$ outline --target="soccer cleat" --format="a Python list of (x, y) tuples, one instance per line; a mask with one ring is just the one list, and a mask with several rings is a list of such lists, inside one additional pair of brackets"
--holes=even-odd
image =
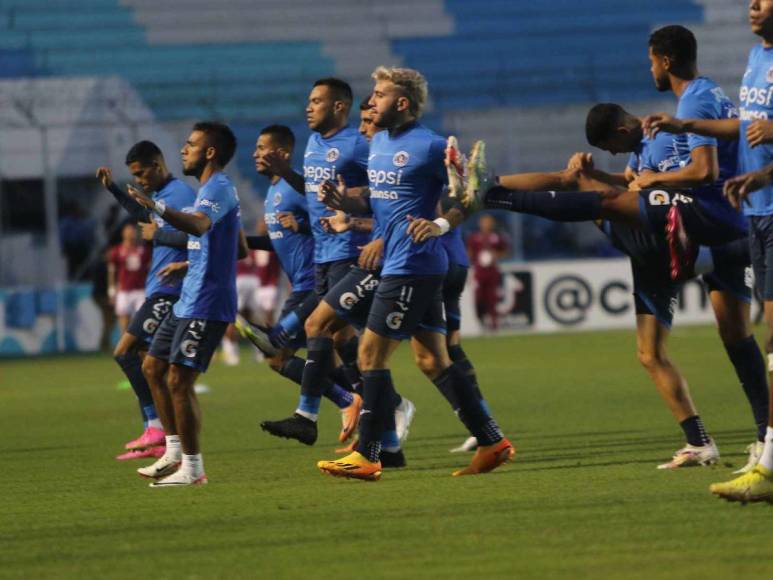
[(261, 428), (272, 435), (285, 438), (294, 439), (309, 446), (314, 445), (317, 439), (317, 423), (296, 413), (294, 413), (291, 417), (277, 421), (265, 421), (260, 423)]
[(237, 315), (234, 325), (242, 337), (249, 341), (265, 355), (268, 357), (274, 357), (278, 352), (277, 347), (272, 344), (269, 334), (268, 329), (251, 323), (242, 316)]
[(137, 473), (142, 477), (150, 479), (160, 479), (175, 473), (179, 468), (181, 461), (179, 457), (172, 457), (165, 454), (154, 463), (148, 466), (137, 469)]
[(339, 442), (343, 443), (349, 439), (356, 431), (359, 421), (360, 412), (363, 402), (362, 397), (355, 393), (353, 396), (353, 402), (347, 407), (341, 410), (342, 428), (339, 434)]
[(773, 470), (769, 470), (759, 464), (750, 471), (732, 480), (725, 482), (712, 484), (710, 487), (710, 492), (729, 501), (739, 501), (743, 503), (764, 501), (773, 502)]
[(355, 451), (358, 443), (358, 439), (354, 437), (348, 445), (335, 449), (335, 453), (340, 454), (349, 454), (354, 451)]
[(658, 469), (664, 470), (668, 469), (670, 470), (687, 467), (706, 466), (716, 463), (720, 457), (719, 452), (713, 440), (703, 446), (695, 446), (688, 444), (677, 451), (669, 462), (657, 466)]
[(203, 473), (197, 477), (187, 471), (179, 470), (177, 472), (164, 478), (149, 484), (149, 486), (155, 488), (203, 485), (208, 483), (208, 477)]
[(459, 446), (454, 448), (450, 450), (451, 453), (472, 452), (476, 450), (478, 446), (478, 442), (476, 437), (470, 436)]
[(399, 442), (402, 443), (406, 440), (409, 434), (409, 429), (410, 425), (413, 420), (416, 410), (415, 405), (409, 400), (403, 397), (400, 404), (395, 409), (395, 430), (396, 430)]
[(327, 461), (320, 461), (316, 464), (320, 470), (333, 476), (374, 481), (378, 480), (381, 476), (382, 470), (382, 466), (380, 462), (373, 463), (369, 461), (362, 455), (356, 451), (343, 458), (337, 460)]
[(748, 454), (748, 459), (745, 466), (733, 472), (733, 474), (744, 474), (750, 471), (758, 464), (764, 448), (764, 442), (756, 441), (746, 447), (746, 451)]
[(165, 445), (165, 435), (164, 430), (153, 427), (147, 427), (140, 437), (125, 444), (125, 448), (128, 450), (140, 450), (161, 445)]
[(459, 149), (457, 140), (455, 136), (448, 136), (447, 145), (445, 152), (445, 164), (447, 172), (449, 185), (448, 186), (448, 197), (462, 199), (466, 185), (466, 159)]
[(487, 446), (479, 446), (476, 451), (469, 466), (453, 472), (452, 476), (459, 476), (480, 474), (490, 472), (511, 459), (515, 456), (515, 448), (506, 437), (497, 443)]
[(382, 468), (400, 468), (405, 467), (407, 463), (403, 451), (399, 448), (397, 451), (391, 452), (382, 450), (380, 453), (380, 461)]
[(670, 276), (675, 281), (686, 280), (695, 276), (695, 262), (700, 248), (689, 239), (678, 206), (673, 204), (667, 213), (666, 234), (670, 257)]
[(150, 457), (159, 458), (163, 456), (165, 452), (165, 446), (155, 446), (144, 449), (137, 449), (126, 452), (115, 457), (115, 459), (120, 461)]
[(485, 153), (485, 142), (480, 140), (475, 142), (471, 151), (467, 165), (467, 178), (465, 190), (461, 198), (461, 202), (469, 212), (473, 212), (483, 206), (484, 197), (493, 184), (491, 175), (488, 168)]

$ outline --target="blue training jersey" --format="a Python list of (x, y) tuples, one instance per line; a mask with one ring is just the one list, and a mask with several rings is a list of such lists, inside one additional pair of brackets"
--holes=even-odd
[(174, 314), (178, 317), (230, 322), (234, 322), (237, 306), (236, 285), (235, 281), (240, 229), (240, 205), (236, 189), (227, 175), (220, 172), (212, 175), (199, 190), (192, 212), (203, 212), (213, 221), (210, 229), (200, 237), (189, 235), (188, 244), (188, 254), (189, 268), (183, 282), (180, 300), (174, 305)]
[(292, 285), (293, 291), (306, 291), (314, 288), (314, 239), (310, 233), (295, 232), (282, 226), (277, 216), (279, 212), (291, 212), (301, 228), (309, 228), (309, 219), (307, 199), (292, 188), (284, 179), (280, 179), (269, 187), (265, 201), (264, 218), (272, 244), (282, 266)]
[(449, 262), (464, 267), (469, 267), (469, 260), (465, 244), (462, 235), (461, 229), (457, 227), (440, 237), (440, 239), (447, 254)]
[[(183, 261), (187, 260), (187, 250), (153, 243), (153, 248), (151, 265), (146, 280), (145, 292), (147, 297), (161, 294), (179, 296), (182, 284), (182, 280), (177, 280), (171, 284), (165, 283), (158, 277), (158, 272), (170, 263)], [(176, 178), (172, 178), (157, 192), (152, 195), (154, 201), (163, 200), (168, 207), (187, 212), (191, 211), (196, 198), (196, 191), (184, 182)], [(157, 214), (151, 215), (161, 231), (177, 231)]]
[[(751, 49), (747, 67), (742, 80), (739, 99), (740, 103), (739, 168), (739, 173), (745, 173), (759, 170), (773, 162), (773, 144), (762, 144), (752, 148), (748, 144), (746, 133), (749, 124), (756, 120), (773, 120), (773, 48), (765, 48), (760, 43)], [(744, 208), (746, 215), (760, 216), (773, 214), (773, 185), (769, 185), (750, 194)]]
[(394, 137), (387, 131), (381, 131), (374, 136), (371, 142), (368, 170), (370, 190), (370, 201), (377, 227), (385, 242), (382, 275), (429, 275), (444, 274), (448, 268), (448, 258), (441, 238), (431, 238), (425, 242), (415, 244), (407, 233), (408, 215), (418, 218), (435, 219), (438, 202), (447, 179), (444, 163), (445, 139), (418, 123), (413, 123)]
[(368, 142), (354, 127), (346, 126), (335, 134), (326, 138), (315, 132), (309, 138), (304, 155), (304, 173), (306, 197), (315, 245), (314, 256), (314, 263), (323, 263), (354, 258), (359, 255), (359, 248), (369, 241), (368, 233), (350, 231), (340, 234), (326, 233), (320, 222), (320, 217), (333, 215), (317, 197), (319, 185), (327, 179), (337, 186), (338, 176), (342, 177), (347, 187), (362, 187), (367, 185)]

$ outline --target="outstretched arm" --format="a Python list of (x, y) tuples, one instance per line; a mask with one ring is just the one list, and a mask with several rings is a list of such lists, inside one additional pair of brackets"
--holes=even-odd
[(679, 119), (665, 113), (655, 113), (644, 118), (643, 125), (644, 132), (653, 137), (660, 131), (676, 134), (690, 133), (727, 140), (739, 140), (740, 120), (736, 118), (730, 119)]
[(107, 190), (111, 193), (116, 200), (129, 214), (134, 219), (141, 222), (149, 222), (151, 212), (133, 199), (116, 185), (112, 178), (112, 172), (109, 167), (103, 166), (97, 169), (96, 176)]
[(139, 204), (148, 209), (160, 215), (168, 223), (174, 228), (192, 235), (200, 237), (208, 231), (212, 225), (212, 221), (209, 216), (202, 212), (187, 213), (167, 206), (161, 202), (155, 202), (145, 193), (131, 186), (128, 186), (129, 195)]

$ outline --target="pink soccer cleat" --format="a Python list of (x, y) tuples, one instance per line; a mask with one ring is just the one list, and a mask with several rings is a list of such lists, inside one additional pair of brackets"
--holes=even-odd
[(116, 456), (116, 460), (122, 461), (127, 460), (144, 458), (149, 457), (158, 458), (162, 457), (165, 451), (165, 446), (155, 446), (144, 449), (135, 449)]
[(128, 450), (141, 450), (160, 445), (165, 446), (165, 434), (163, 430), (153, 427), (147, 427), (140, 437), (125, 444), (125, 448)]

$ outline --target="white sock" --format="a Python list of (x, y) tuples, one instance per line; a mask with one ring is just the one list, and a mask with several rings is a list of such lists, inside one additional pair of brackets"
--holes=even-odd
[(773, 427), (768, 426), (766, 430), (764, 448), (760, 459), (759, 464), (769, 470), (773, 470)]
[(222, 345), (223, 349), (228, 356), (233, 356), (238, 357), (239, 354), (237, 342), (225, 337), (222, 340)]
[(298, 409), (296, 409), (295, 414), (299, 415), (308, 419), (312, 421), (317, 422), (318, 416), (318, 414), (312, 413)]
[(203, 461), (201, 453), (192, 455), (182, 454), (182, 461), (180, 469), (183, 473), (188, 473), (194, 477), (199, 477), (204, 473), (203, 466)]
[(181, 453), (182, 453), (180, 440), (178, 435), (165, 435), (166, 445), (166, 450), (164, 456), (164, 458), (176, 460), (180, 460)]
[(148, 420), (147, 427), (150, 428), (163, 429), (163, 426), (160, 420), (161, 419), (156, 418)]

